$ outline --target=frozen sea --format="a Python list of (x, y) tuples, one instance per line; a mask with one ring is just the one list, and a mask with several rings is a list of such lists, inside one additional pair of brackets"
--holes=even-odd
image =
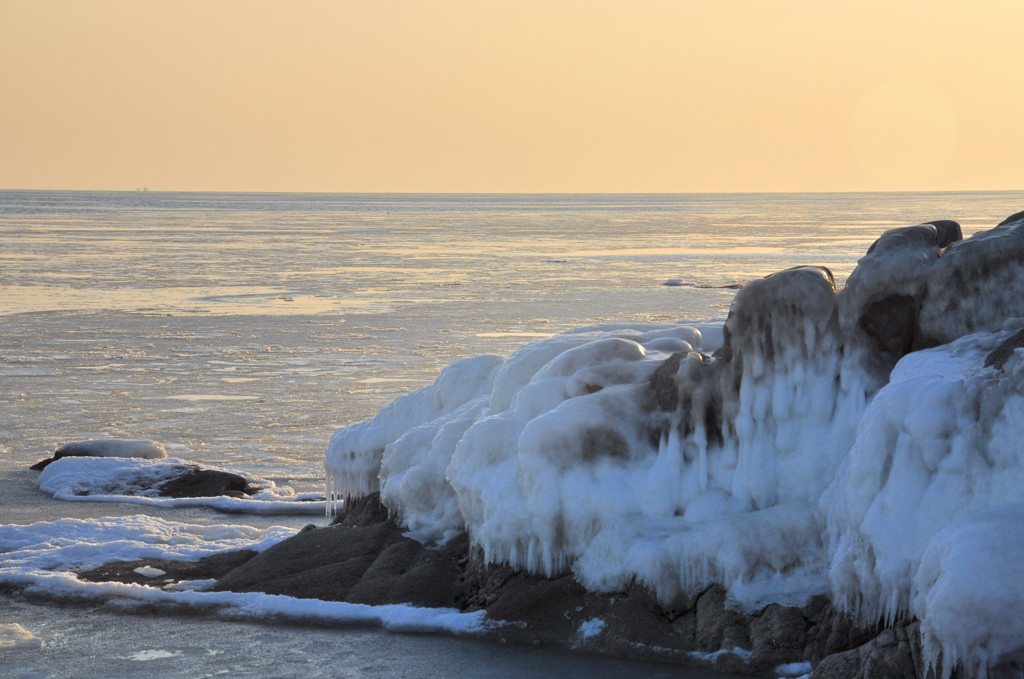
[[(588, 324), (723, 320), (737, 287), (769, 273), (800, 264), (825, 264), (843, 281), (874, 239), (885, 229), (939, 219), (957, 219), (966, 236), (994, 225), (1024, 205), (1024, 193), (705, 195), (348, 195), (43, 192), (0, 191), (0, 524), (7, 528), (43, 521), (146, 515), (186, 524), (300, 528), (310, 516), (224, 515), (205, 508), (153, 508), (123, 503), (61, 502), (38, 490), (30, 466), (64, 442), (103, 437), (149, 438), (162, 442), (170, 455), (257, 475), (301, 492), (323, 490), (326, 441), (338, 427), (365, 419), (394, 398), (433, 380), (443, 367), (462, 357), (488, 353), (508, 354), (524, 343)], [(393, 634), (365, 625), (273, 623), (257, 614), (230, 621), (160, 606), (0, 595), (0, 630), (22, 629), (31, 639), (6, 645), (0, 632), (0, 676), (212, 676), (223, 673), (270, 676), (308, 676), (311, 668), (333, 667), (334, 676), (705, 676), (699, 672), (592, 658), (534, 649), (498, 647), (439, 636)]]

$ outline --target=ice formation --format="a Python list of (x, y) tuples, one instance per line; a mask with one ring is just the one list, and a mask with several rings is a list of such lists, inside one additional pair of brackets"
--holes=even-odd
[(108, 438), (69, 443), (60, 447), (56, 452), (57, 456), (131, 457), (150, 459), (167, 458), (166, 450), (163, 445), (158, 442), (150, 440), (118, 439)]
[(978, 674), (999, 663), (1024, 656), (1024, 620), (1014, 614), (1024, 602), (1024, 448), (1024, 332), (1024, 234), (1024, 212), (964, 241), (956, 222), (937, 222), (886, 232), (868, 251), (839, 293), (828, 270), (804, 266), (771, 275), (738, 291), (724, 326), (639, 326), (586, 328), (527, 345), (507, 359), (483, 356), (454, 363), (432, 385), (398, 399), (369, 421), (338, 430), (324, 459), (333, 492), (344, 498), (375, 492), (417, 539), (439, 541), (465, 529), (486, 560), (550, 575), (570, 570), (587, 589), (612, 592), (639, 581), (665, 600), (718, 583), (726, 587), (734, 604), (753, 609), (772, 602), (802, 604), (810, 594), (826, 593), (866, 624), (917, 617), (929, 660), (947, 675), (958, 662)]
[(52, 457), (41, 461), (30, 467), (36, 470), (42, 470), (57, 460), (67, 457), (107, 457), (153, 459), (167, 458), (167, 454), (163, 445), (156, 441), (141, 439), (105, 438), (65, 443), (57, 449)]
[[(261, 489), (248, 497), (160, 497), (158, 486), (195, 468), (189, 461), (175, 458), (149, 459), (134, 457), (87, 457), (62, 457), (44, 468), (39, 475), (39, 488), (60, 500), (75, 501), (129, 503), (163, 507), (206, 507), (225, 512), (263, 514), (323, 514), (326, 505), (321, 494), (296, 494), (290, 486), (278, 486), (272, 481), (241, 474), (250, 485)], [(217, 471), (229, 471), (206, 465), (205, 469)]]

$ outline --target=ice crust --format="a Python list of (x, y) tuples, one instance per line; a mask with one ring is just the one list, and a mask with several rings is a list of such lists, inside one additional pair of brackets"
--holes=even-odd
[(552, 576), (570, 570), (587, 589), (612, 593), (638, 581), (667, 601), (717, 583), (725, 586), (734, 605), (753, 610), (772, 602), (798, 605), (822, 592), (867, 625), (917, 616), (929, 661), (947, 675), (959, 661), (979, 675), (995, 664), (1024, 654), (1024, 570), (1024, 354), (1011, 350), (1005, 365), (986, 365), (987, 355), (1024, 325), (1024, 219), (1012, 220), (963, 242), (955, 222), (937, 222), (886, 233), (868, 252), (838, 294), (829, 271), (816, 267), (791, 268), (750, 284), (738, 292), (725, 325), (592, 327), (529, 344), (505, 360), (491, 356), (459, 361), (443, 371), (436, 383), (398, 399), (369, 421), (339, 430), (332, 439), (324, 463), (334, 491), (347, 498), (380, 490), (382, 500), (417, 539), (440, 541), (464, 529), (486, 560)]

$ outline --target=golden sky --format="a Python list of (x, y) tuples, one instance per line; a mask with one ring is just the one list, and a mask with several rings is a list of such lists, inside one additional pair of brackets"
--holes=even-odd
[(923, 1), (885, 0), (321, 0), (0, 0), (0, 188), (207, 190), (221, 191), (614, 192), (969, 190), (1024, 189), (1024, 57), (1020, 37), (1024, 16), (1022, 0)]

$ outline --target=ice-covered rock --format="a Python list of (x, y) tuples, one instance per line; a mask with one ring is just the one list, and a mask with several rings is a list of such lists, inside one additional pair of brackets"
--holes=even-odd
[[(490, 392), (495, 370), (503, 362), (499, 356), (481, 356), (458, 361), (445, 369), (434, 384), (401, 397), (381, 410), (373, 419), (338, 430), (331, 438), (325, 464), (330, 484), (328, 492), (330, 498), (363, 497), (380, 490), (379, 474), (386, 447), (417, 427), (425, 426), (429, 429), (441, 426), (437, 419), (450, 417), (453, 412), (470, 402)], [(414, 465), (410, 460), (401, 466), (410, 468)]]
[(166, 448), (160, 443), (150, 440), (123, 439), (115, 438), (105, 438), (84, 441), (72, 442), (64, 444), (57, 449), (52, 457), (41, 461), (30, 467), (36, 470), (44, 469), (53, 462), (64, 457), (108, 457), (154, 459), (167, 458)]
[(159, 507), (207, 507), (227, 512), (271, 514), (275, 513), (308, 514), (324, 512), (327, 504), (321, 494), (297, 494), (288, 486), (278, 486), (272, 481), (212, 467), (201, 467), (185, 460), (175, 458), (155, 459), (112, 457), (67, 456), (49, 465), (39, 474), (39, 488), (60, 500), (77, 501), (131, 503)]
[(840, 322), (849, 345), (868, 349), (860, 352), (861, 368), (874, 374), (881, 380), (896, 361), (911, 350), (924, 347), (932, 342), (918, 327), (917, 313), (927, 282), (927, 274), (948, 246), (962, 239), (960, 225), (952, 221), (938, 221), (919, 225), (890, 230), (872, 244), (848, 279), (839, 299)]
[(946, 669), (959, 659), (977, 668), (1015, 650), (1024, 652), (1024, 625), (1008, 626), (1002, 607), (1021, 597), (1022, 561), (1012, 556), (1024, 550), (1024, 534), (1011, 523), (1024, 517), (1024, 456), (1020, 443), (1024, 438), (1024, 356), (1016, 352), (1000, 370), (986, 364), (987, 355), (1010, 334), (974, 333), (946, 346), (910, 354), (895, 367), (889, 384), (877, 394), (862, 418), (859, 436), (822, 503), (828, 515), (831, 548), (830, 585), (837, 602), (867, 623), (919, 617), (933, 661), (941, 649)]
[(824, 594), (866, 626), (917, 618), (927, 660), (947, 674), (957, 662), (977, 673), (1024, 655), (1024, 627), (991, 610), (1002, 596), (1017, 602), (1024, 541), (1014, 523), (1024, 504), (1024, 352), (1015, 350), (1024, 342), (1024, 217), (1021, 212), (994, 229), (963, 240), (957, 222), (939, 221), (887, 232), (871, 247), (838, 295), (831, 273), (820, 267), (798, 267), (750, 283), (737, 293), (725, 325), (690, 328), (683, 325), (588, 328), (527, 345), (509, 358), (485, 357), (457, 362), (435, 384), (397, 400), (371, 421), (338, 430), (324, 461), (334, 489), (342, 495), (365, 495), (378, 489), (395, 519), (422, 541), (443, 541), (465, 529), (484, 561), (551, 576), (569, 573), (590, 592), (617, 592), (640, 583), (664, 603), (720, 585), (731, 605), (755, 611), (769, 604), (805, 605), (811, 595)]
[(1002, 330), (1008, 320), (1024, 318), (1024, 297), (1021, 293), (1021, 282), (1024, 278), (1024, 214), (1017, 214), (1007, 219), (998, 226), (951, 245), (927, 275), (919, 316), (919, 324), (923, 334), (939, 342), (949, 342), (972, 332)]

